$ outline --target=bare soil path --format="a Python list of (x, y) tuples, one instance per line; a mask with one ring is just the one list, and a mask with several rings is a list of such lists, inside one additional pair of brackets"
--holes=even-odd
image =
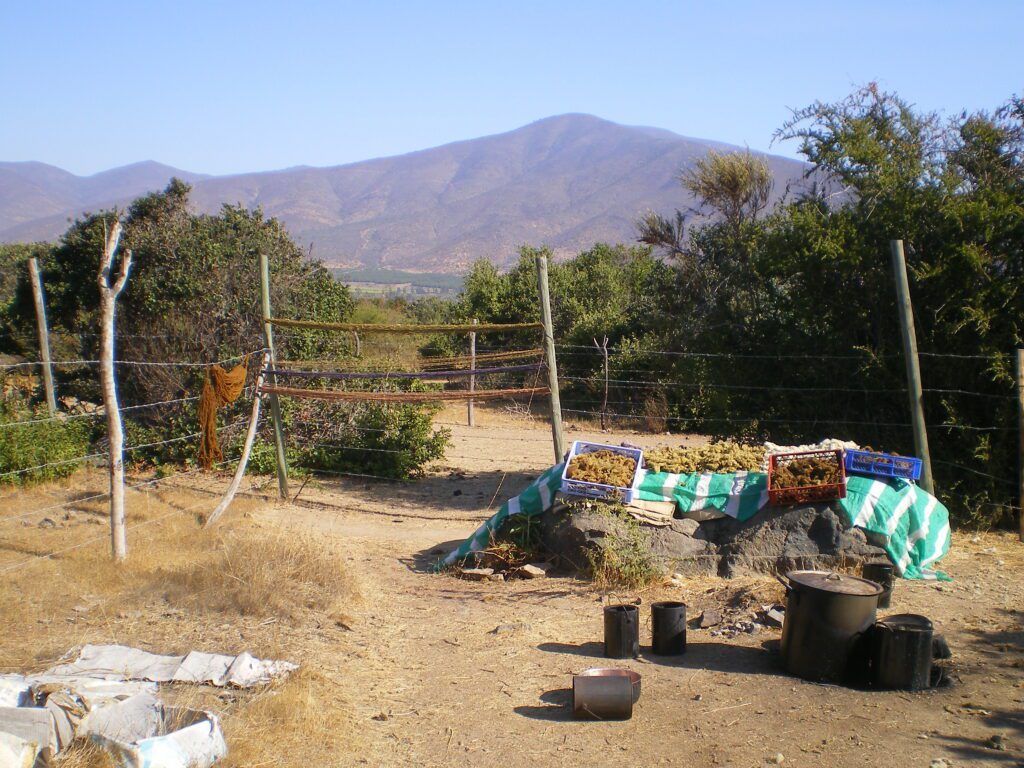
[[(357, 754), (331, 758), (330, 764), (443, 766), (766, 765), (820, 766), (909, 765), (1023, 765), (1024, 754), (1024, 546), (1008, 535), (957, 536), (944, 566), (955, 578), (953, 584), (899, 582), (891, 612), (920, 612), (932, 617), (953, 648), (956, 685), (928, 693), (867, 692), (807, 683), (782, 674), (772, 647), (780, 632), (768, 630), (727, 640), (691, 630), (687, 654), (673, 659), (645, 655), (636, 661), (614, 662), (643, 674), (643, 693), (630, 722), (581, 724), (568, 719), (571, 673), (606, 663), (601, 655), (601, 601), (684, 599), (692, 615), (744, 595), (754, 602), (778, 599), (781, 589), (772, 579), (692, 579), (683, 586), (606, 597), (581, 580), (561, 577), (504, 583), (472, 583), (429, 571), (439, 546), (461, 539), (552, 461), (546, 425), (518, 423), (485, 411), (476, 430), (454, 426), (454, 447), (428, 478), (409, 485), (351, 478), (307, 484), (295, 503), (268, 504), (255, 513), (258, 520), (338, 537), (345, 542), (365, 596), (339, 649), (352, 707), (366, 744)], [(576, 431), (568, 435), (651, 445), (671, 438)], [(649, 642), (649, 626), (642, 627), (641, 643)]]

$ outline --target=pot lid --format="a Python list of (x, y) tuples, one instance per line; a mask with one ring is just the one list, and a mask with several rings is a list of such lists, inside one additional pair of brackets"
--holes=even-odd
[(925, 616), (914, 614), (897, 614), (883, 618), (877, 622), (893, 628), (908, 628), (924, 630), (933, 630), (933, 623)]
[(806, 587), (838, 594), (866, 596), (877, 595), (883, 591), (882, 587), (875, 582), (858, 577), (827, 571), (806, 571), (792, 571), (787, 573), (787, 577), (791, 582)]

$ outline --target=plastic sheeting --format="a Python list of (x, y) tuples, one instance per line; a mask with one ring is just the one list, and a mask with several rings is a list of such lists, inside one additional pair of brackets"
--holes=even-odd
[(298, 668), (291, 662), (259, 659), (246, 652), (235, 656), (194, 651), (182, 656), (166, 656), (118, 645), (85, 645), (74, 661), (62, 663), (39, 675), (0, 675), (0, 768), (30, 768), (47, 763), (75, 739), (88, 738), (103, 746), (123, 768), (208, 768), (228, 752), (218, 718), (211, 712), (164, 706), (157, 697), (158, 683), (169, 682), (248, 687), (267, 683)]
[(137, 694), (122, 701), (109, 702), (91, 711), (80, 725), (78, 736), (89, 738), (101, 745), (126, 768), (207, 768), (228, 753), (218, 718), (212, 712), (165, 706), (152, 694)]
[(192, 651), (184, 656), (164, 656), (121, 645), (85, 645), (74, 662), (57, 665), (43, 674), (52, 678), (73, 677), (88, 677), (109, 680), (137, 680), (157, 682), (178, 682), (203, 683), (219, 686), (249, 687), (267, 683), (276, 678), (284, 676), (297, 669), (297, 665), (286, 661), (260, 660), (245, 652), (237, 656)]

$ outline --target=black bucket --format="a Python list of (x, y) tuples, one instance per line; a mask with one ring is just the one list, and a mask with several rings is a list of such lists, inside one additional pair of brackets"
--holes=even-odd
[(639, 654), (639, 613), (637, 605), (608, 605), (604, 609), (604, 649), (606, 658), (636, 658)]
[(887, 617), (875, 624), (870, 635), (870, 651), (871, 681), (874, 687), (881, 689), (922, 690), (930, 688), (933, 659), (933, 625), (926, 617), (912, 614), (900, 614)]
[(652, 650), (654, 654), (666, 656), (681, 655), (686, 651), (686, 606), (683, 602), (666, 601), (653, 603), (651, 607), (652, 639)]
[(862, 573), (863, 577), (877, 583), (883, 588), (883, 592), (879, 595), (878, 602), (878, 608), (887, 608), (890, 606), (895, 580), (895, 568), (890, 562), (878, 562), (876, 563), (868, 563), (863, 566)]

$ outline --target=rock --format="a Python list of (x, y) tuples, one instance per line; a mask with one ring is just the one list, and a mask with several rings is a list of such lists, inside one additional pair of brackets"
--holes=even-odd
[(488, 580), (495, 574), (494, 569), (490, 568), (463, 568), (458, 571), (462, 577), (470, 580), (481, 581)]
[(517, 575), (527, 579), (544, 578), (551, 567), (550, 563), (530, 563), (522, 566), (515, 571)]
[(949, 763), (945, 759), (939, 758), (935, 758), (930, 763), (930, 768), (949, 768)]
[(454, 497), (461, 496), (463, 492), (462, 491), (461, 489), (455, 489), (452, 494)]
[(776, 608), (770, 608), (765, 615), (765, 622), (768, 626), (772, 626), (780, 629), (783, 625), (785, 615), (783, 611)]
[(783, 753), (778, 753), (769, 759), (769, 763), (776, 765), (782, 765), (785, 759)]
[(700, 526), (700, 522), (692, 519), (675, 519), (670, 526), (677, 532), (689, 536), (694, 536)]
[(38, 527), (43, 528), (55, 528), (57, 524), (53, 519), (47, 517), (42, 519), (38, 524)]
[[(727, 577), (747, 573), (781, 573), (800, 568), (851, 568), (867, 560), (887, 558), (885, 551), (870, 541), (863, 531), (848, 526), (837, 505), (817, 504), (797, 507), (766, 508), (744, 523), (729, 517), (699, 521), (694, 519), (673, 519), (666, 526), (639, 525), (650, 540), (651, 551), (664, 566), (685, 576), (713, 573)], [(603, 511), (600, 502), (593, 502), (584, 509), (559, 502), (539, 519), (544, 545), (571, 566), (585, 571), (588, 553), (605, 536), (622, 534), (627, 523)]]
[(729, 517), (701, 523), (699, 534), (716, 545), (720, 554), (719, 575), (729, 577), (746, 572), (782, 573), (799, 568), (818, 568), (847, 567), (870, 559), (886, 557), (883, 550), (870, 544), (862, 531), (847, 526), (839, 513), (826, 503), (799, 507), (766, 508), (744, 523)]
[(387, 713), (381, 712), (376, 715), (372, 716), (373, 720), (381, 722), (387, 721), (391, 718)]
[(994, 734), (986, 741), (985, 746), (991, 749), (999, 751), (1005, 751), (1006, 747), (1003, 735), (1001, 734)]
[(722, 621), (722, 617), (720, 611), (710, 609), (704, 611), (701, 616), (699, 622), (699, 627), (703, 629), (719, 625)]

